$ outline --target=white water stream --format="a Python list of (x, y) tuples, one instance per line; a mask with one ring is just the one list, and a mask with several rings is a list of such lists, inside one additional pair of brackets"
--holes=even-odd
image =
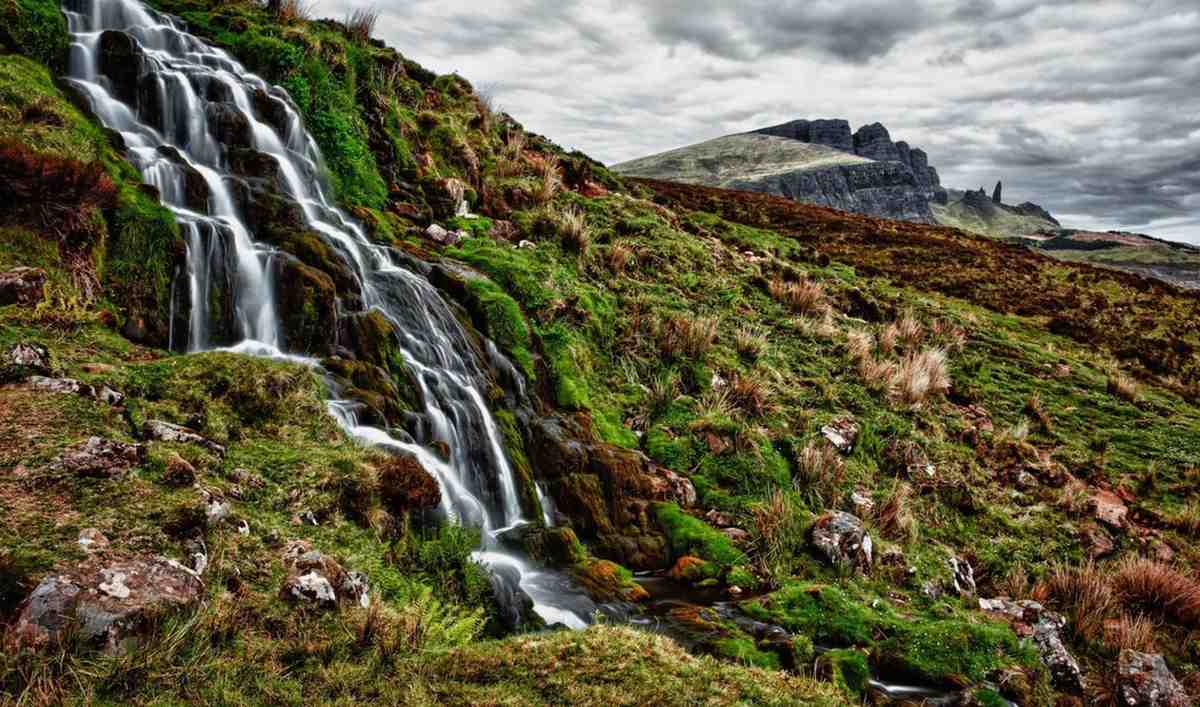
[[(321, 183), (321, 154), (287, 94), (246, 70), (228, 54), (187, 33), (181, 20), (152, 10), (135, 0), (67, 0), (64, 10), (73, 39), (68, 77), (88, 99), (100, 122), (121, 134), (129, 157), (147, 183), (156, 187), (186, 233), (187, 252), (185, 280), (187, 326), (172, 326), (171, 346), (182, 350), (201, 351), (225, 345), (244, 353), (317, 363), (289, 353), (277, 311), (273, 260), (280, 255), (256, 242), (234, 195), (245, 175), (232, 173), (229, 147), (215, 138), (214, 120), (248, 128), (249, 149), (270, 157), (278, 166), (276, 187), (301, 207), (306, 224), (335, 248), (359, 281), (364, 307), (382, 312), (400, 330), (400, 347), (423, 395), (423, 423), (415, 439), (401, 439), (380, 428), (360, 425), (348, 401), (330, 400), (329, 410), (348, 433), (363, 443), (415, 455), (442, 486), (441, 511), (449, 521), (480, 528), (484, 545), (476, 555), (498, 579), (517, 585), (547, 623), (583, 628), (596, 606), (557, 573), (536, 568), (527, 559), (501, 547), (498, 534), (528, 521), (522, 515), (516, 482), (496, 424), (482, 396), (487, 376), (458, 320), (432, 285), (422, 276), (398, 264), (387, 249), (370, 243), (360, 226), (330, 202)], [(122, 33), (133, 39), (135, 66), (105, 58), (102, 46), (124, 46)], [(451, 452), (447, 461), (429, 451), (434, 443), (444, 443)], [(277, 119), (260, 114), (266, 104)]]

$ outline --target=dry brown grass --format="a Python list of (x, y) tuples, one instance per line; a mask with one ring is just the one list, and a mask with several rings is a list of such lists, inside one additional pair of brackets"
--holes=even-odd
[(527, 160), (531, 165), (538, 180), (538, 186), (534, 196), (538, 203), (544, 204), (549, 202), (562, 191), (564, 185), (560, 159), (555, 155), (538, 155), (527, 157)]
[(861, 362), (871, 356), (875, 348), (875, 336), (869, 331), (855, 329), (848, 332), (846, 345), (848, 354), (852, 360)]
[(909, 407), (919, 407), (930, 397), (943, 395), (950, 389), (950, 381), (946, 366), (946, 353), (939, 349), (930, 349), (917, 353), (908, 355), (900, 362), (891, 379), (891, 395), (896, 402)]
[(1053, 423), (1039, 395), (1035, 393), (1027, 402), (1024, 411), (1036, 420), (1044, 433), (1050, 434), (1053, 430)]
[(845, 464), (836, 450), (824, 440), (808, 444), (797, 456), (795, 475), (793, 479), (793, 485), (796, 490), (807, 495), (810, 500), (826, 506), (835, 506), (840, 496), (841, 486), (846, 474)]
[(1112, 574), (1112, 585), (1126, 610), (1153, 616), (1185, 626), (1194, 626), (1200, 624), (1200, 583), (1193, 574), (1154, 560), (1130, 556), (1120, 561)]
[(670, 358), (683, 358), (697, 360), (702, 359), (716, 341), (719, 324), (716, 318), (694, 317), (679, 315), (659, 321), (658, 337), (661, 353)]
[(585, 253), (591, 245), (591, 235), (583, 211), (574, 205), (560, 209), (554, 213), (554, 219), (557, 224), (560, 238), (563, 245), (580, 253)]
[(892, 382), (896, 375), (898, 367), (896, 363), (876, 358), (872, 356), (868, 356), (859, 360), (859, 374), (864, 384), (868, 389), (879, 392), (890, 392)]
[(631, 247), (623, 243), (613, 243), (608, 249), (605, 262), (608, 268), (614, 275), (624, 275), (628, 269), (629, 265), (635, 260), (635, 252)]
[(354, 41), (365, 43), (369, 42), (373, 34), (381, 13), (377, 8), (356, 8), (347, 15), (344, 22), (346, 36)]
[(736, 375), (730, 384), (730, 395), (734, 404), (744, 412), (753, 417), (762, 417), (768, 412), (768, 390), (764, 383), (758, 379), (749, 375)]
[(1130, 376), (1118, 371), (1109, 376), (1107, 383), (1107, 390), (1111, 395), (1130, 402), (1137, 402), (1140, 395), (1140, 387), (1136, 380)]
[(1193, 499), (1179, 509), (1166, 514), (1167, 521), (1171, 527), (1182, 533), (1193, 536), (1200, 536), (1200, 499)]
[(1031, 589), (1029, 576), (1023, 564), (1018, 563), (1012, 566), (1007, 573), (996, 585), (996, 592), (998, 596), (1006, 597), (1016, 600), (1028, 599)]
[(770, 295), (777, 301), (783, 304), (795, 312), (805, 315), (817, 315), (827, 310), (829, 306), (826, 290), (822, 284), (805, 278), (797, 281), (785, 281), (779, 278), (774, 278), (768, 285)]
[(525, 148), (527, 144), (527, 136), (522, 130), (509, 129), (501, 154), (498, 156), (495, 168), (496, 175), (501, 178), (513, 177), (522, 175), (525, 171), (527, 164), (525, 156)]
[(892, 540), (904, 542), (914, 542), (917, 537), (917, 525), (911, 507), (913, 492), (912, 486), (904, 482), (898, 482), (885, 503), (878, 507), (874, 515), (875, 524), (884, 536)]
[(311, 20), (314, 3), (304, 0), (272, 0), (270, 6), (273, 10), (277, 20), (284, 24), (289, 24)]
[(735, 334), (734, 344), (737, 351), (740, 355), (750, 360), (757, 360), (765, 352), (767, 345), (767, 339), (766, 330), (758, 326), (749, 324), (739, 327)]
[(1099, 639), (1102, 635), (1105, 620), (1117, 605), (1108, 576), (1090, 560), (1081, 566), (1072, 567), (1060, 562), (1052, 563), (1049, 575), (1034, 589), (1033, 597), (1041, 601), (1052, 598), (1057, 601), (1069, 620), (1069, 629), (1079, 640), (1090, 641)]
[(1152, 653), (1157, 652), (1155, 637), (1156, 625), (1149, 617), (1143, 615), (1133, 616), (1123, 613), (1119, 618), (1106, 622), (1104, 629), (1104, 644), (1116, 651), (1127, 649), (1143, 652)]

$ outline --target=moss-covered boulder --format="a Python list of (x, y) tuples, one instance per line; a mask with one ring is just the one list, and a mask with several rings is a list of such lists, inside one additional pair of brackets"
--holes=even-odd
[(294, 257), (283, 255), (275, 258), (278, 308), (278, 313), (286, 339), (285, 345), (288, 350), (320, 356), (333, 354), (335, 339), (332, 335), (337, 329), (336, 289), (331, 278), (323, 272), (304, 264)]

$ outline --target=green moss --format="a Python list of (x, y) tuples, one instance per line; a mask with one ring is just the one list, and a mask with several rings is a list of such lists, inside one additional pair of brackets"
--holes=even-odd
[(10, 0), (0, 5), (0, 46), (9, 51), (23, 54), (44, 64), (58, 73), (65, 65), (70, 41), (66, 20), (57, 3), (52, 0)]
[(827, 663), (830, 667), (834, 684), (852, 694), (859, 695), (865, 695), (871, 676), (870, 668), (866, 656), (859, 651), (847, 649), (828, 651), (822, 656), (822, 660)]
[(582, 410), (590, 407), (591, 401), (590, 388), (578, 365), (578, 357), (575, 345), (576, 335), (569, 329), (562, 325), (556, 324), (541, 330), (542, 347), (552, 379), (555, 401), (560, 407), (570, 410)]
[(1036, 666), (1039, 662), (1031, 646), (1022, 645), (1009, 627), (998, 623), (950, 619), (915, 622), (900, 627), (895, 636), (879, 644), (879, 651), (902, 666), (911, 673), (924, 679), (937, 681), (960, 676), (974, 682), (982, 681), (995, 670), (1012, 665), (1014, 660), (1028, 666)]
[(721, 638), (712, 644), (716, 654), (743, 664), (763, 668), (777, 670), (781, 667), (780, 658), (776, 653), (759, 649), (751, 638), (738, 638)]
[(514, 471), (523, 512), (536, 525), (540, 525), (544, 519), (540, 505), (532, 469), (524, 447), (524, 442), (517, 425), (516, 417), (510, 410), (497, 410), (493, 413), (503, 438), (504, 444)]
[(662, 503), (655, 507), (656, 517), (666, 536), (670, 545), (673, 557), (677, 558), (686, 555), (693, 555), (722, 566), (742, 565), (746, 559), (744, 554), (736, 548), (724, 534), (714, 529), (702, 521), (686, 514), (674, 503)]
[(478, 315), (477, 320), (484, 334), (494, 341), (502, 350), (509, 355), (528, 378), (534, 377), (530, 330), (517, 302), (491, 280), (476, 277), (468, 280), (467, 287)]

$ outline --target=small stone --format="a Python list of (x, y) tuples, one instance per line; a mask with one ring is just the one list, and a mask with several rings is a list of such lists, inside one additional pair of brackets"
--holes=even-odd
[(63, 452), (50, 468), (75, 474), (79, 476), (101, 478), (121, 478), (132, 468), (141, 463), (144, 457), (144, 448), (139, 445), (134, 445), (98, 437), (93, 437)]
[(125, 395), (107, 386), (102, 386), (97, 393), (97, 399), (109, 405), (116, 407), (122, 405), (125, 400)]
[(185, 427), (159, 420), (147, 420), (143, 426), (143, 436), (147, 439), (188, 444), (196, 444), (212, 452), (218, 456), (223, 457), (225, 453), (225, 448), (218, 444)]
[(704, 520), (710, 525), (717, 528), (724, 528), (732, 526), (734, 523), (731, 517), (727, 514), (719, 511), (715, 509), (711, 509), (705, 513)]
[(852, 450), (860, 429), (852, 418), (844, 417), (832, 422), (821, 429), (822, 434), (840, 453), (849, 454)]
[(102, 574), (105, 580), (99, 584), (99, 590), (112, 597), (118, 599), (125, 599), (130, 596), (131, 590), (125, 584), (127, 577), (123, 572), (112, 570), (103, 570)]
[(80, 532), (78, 543), (84, 551), (89, 553), (99, 551), (108, 547), (109, 541), (102, 532), (95, 528), (87, 528)]
[(1118, 661), (1119, 700), (1121, 704), (1130, 707), (1190, 707), (1191, 701), (1186, 691), (1172, 673), (1161, 655), (1142, 653), (1128, 649), (1121, 651)]
[(23, 307), (32, 307), (41, 302), (44, 296), (44, 286), (47, 279), (47, 273), (41, 268), (19, 267), (9, 271), (0, 273), (0, 306), (16, 305)]
[(748, 543), (751, 539), (750, 533), (742, 529), (734, 527), (723, 528), (721, 532), (734, 543), (739, 545)]
[(1057, 689), (1081, 696), (1084, 690), (1083, 675), (1078, 663), (1066, 648), (1061, 638), (1061, 630), (1066, 623), (1061, 616), (1046, 612), (1033, 629), (1034, 644), (1038, 647), (1042, 661), (1050, 673), (1052, 682)]
[(957, 557), (951, 557), (948, 562), (952, 573), (953, 588), (959, 596), (970, 596), (975, 594), (976, 590), (976, 583), (973, 573), (973, 569), (969, 563)]
[(1115, 543), (1109, 532), (1095, 522), (1090, 522), (1081, 528), (1079, 532), (1081, 543), (1092, 559), (1098, 559), (1112, 554), (1116, 549)]
[(856, 514), (860, 516), (864, 516), (869, 515), (875, 506), (874, 501), (868, 496), (857, 490), (851, 493), (851, 503)]
[(340, 583), (339, 588), (344, 598), (353, 602), (362, 608), (368, 608), (370, 605), (369, 584), (367, 576), (363, 573), (352, 570), (344, 574)]
[(7, 364), (27, 370), (27, 374), (38, 373), (44, 375), (50, 375), (52, 369), (49, 352), (45, 347), (38, 344), (21, 343), (14, 346), (9, 352)]
[(196, 478), (196, 471), (194, 467), (177, 453), (172, 453), (166, 461), (163, 481), (169, 485), (182, 487), (189, 486), (195, 482)]
[(300, 524), (309, 525), (314, 527), (320, 525), (315, 515), (311, 510), (306, 510), (301, 512), (298, 516)]
[(315, 571), (310, 571), (302, 575), (291, 576), (285, 581), (284, 592), (285, 597), (295, 600), (318, 604), (327, 607), (336, 605), (337, 595), (332, 585), (326, 577)]
[(518, 248), (523, 249), (531, 249), (536, 247), (536, 244), (528, 240), (521, 240), (518, 244)]
[(447, 246), (455, 245), (462, 237), (458, 231), (449, 231), (440, 225), (432, 224), (425, 230), (425, 235), (431, 240), (439, 244)]
[(245, 519), (239, 519), (236, 523), (236, 530), (239, 534), (244, 535), (249, 535), (250, 531), (250, 527), (248, 523)]
[(1090, 502), (1095, 518), (1111, 528), (1119, 530), (1125, 527), (1128, 509), (1123, 500), (1116, 494), (1110, 491), (1097, 489), (1091, 497)]
[(862, 521), (853, 515), (839, 511), (833, 511), (825, 514), (816, 520), (811, 530), (811, 542), (826, 558), (831, 564), (847, 564), (862, 571), (870, 570), (873, 559), (873, 547), (871, 538)]
[(205, 510), (206, 519), (208, 527), (213, 527), (225, 521), (232, 513), (232, 509), (229, 503), (213, 499), (208, 503)]

